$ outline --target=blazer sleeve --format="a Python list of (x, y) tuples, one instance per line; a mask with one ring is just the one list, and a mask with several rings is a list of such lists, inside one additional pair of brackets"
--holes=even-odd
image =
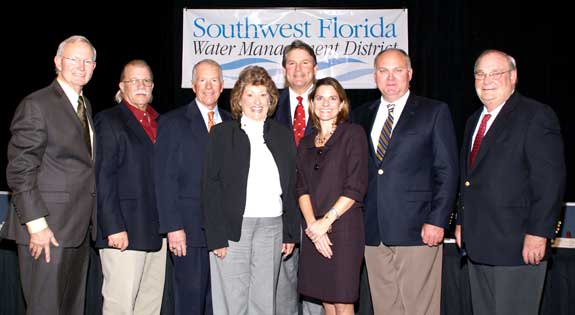
[(432, 140), (433, 144), (432, 148), (433, 160), (432, 173), (433, 185), (433, 197), (431, 210), (425, 222), (437, 226), (447, 228), (450, 214), (454, 205), (459, 175), (457, 152), (457, 144), (452, 119), (447, 104), (441, 103), (436, 117), (432, 132)]
[(180, 164), (178, 160), (182, 138), (179, 134), (178, 129), (173, 121), (168, 118), (159, 121), (158, 133), (154, 147), (154, 172), (157, 206), (160, 226), (159, 231), (162, 234), (179, 230), (184, 228), (183, 221), (183, 215), (177, 207), (178, 193), (178, 176)]
[(224, 219), (226, 215), (224, 211), (221, 199), (223, 195), (222, 187), (221, 168), (222, 160), (218, 158), (224, 155), (217, 148), (221, 148), (220, 139), (224, 140), (229, 138), (222, 131), (217, 124), (211, 130), (207, 144), (204, 159), (202, 178), (202, 206), (204, 217), (204, 224), (206, 239), (208, 250), (212, 250), (229, 246), (226, 227)]
[(283, 243), (299, 243), (300, 237), (300, 212), (297, 200), (300, 196), (296, 194), (296, 185), (298, 174), (296, 164), (296, 150), (291, 137), (293, 133), (289, 133), (287, 137), (285, 137), (286, 141), (287, 155), (290, 159), (290, 164), (288, 188), (287, 194), (283, 197), (282, 202), (284, 210), (283, 239)]
[(309, 194), (309, 190), (307, 181), (305, 175), (304, 168), (305, 170), (306, 161), (304, 157), (304, 149), (301, 145), (297, 150), (296, 163), (296, 190), (295, 188), (296, 196), (296, 201), (301, 195)]
[(527, 130), (527, 140), (525, 148), (525, 156), (529, 170), (529, 184), (531, 192), (531, 209), (527, 224), (527, 233), (548, 238), (554, 238), (556, 225), (562, 205), (566, 176), (566, 169), (564, 157), (563, 146), (559, 123), (556, 114), (546, 105), (542, 110), (536, 112)]
[(28, 98), (23, 100), (16, 110), (12, 121), (11, 128), (12, 136), (8, 146), (8, 164), (6, 172), (7, 182), (13, 193), (13, 198), (14, 208), (21, 224), (49, 215), (49, 212), (41, 196), (37, 182), (37, 178), (46, 148), (48, 140), (48, 134), (45, 120), (37, 102), (32, 99)]
[(367, 190), (368, 174), (368, 148), (367, 139), (363, 130), (359, 125), (351, 125), (349, 132), (348, 142), (346, 146), (346, 159), (347, 164), (344, 185), (342, 195), (357, 201), (362, 203)]
[(118, 169), (122, 162), (123, 156), (122, 151), (126, 148), (121, 148), (122, 145), (117, 136), (116, 131), (110, 122), (109, 118), (101, 114), (96, 116), (95, 122), (95, 126), (98, 148), (98, 156), (96, 165), (98, 200), (98, 224), (103, 234), (104, 239), (109, 235), (121, 232), (126, 230), (125, 225), (121, 211), (118, 193), (118, 186), (119, 178)]

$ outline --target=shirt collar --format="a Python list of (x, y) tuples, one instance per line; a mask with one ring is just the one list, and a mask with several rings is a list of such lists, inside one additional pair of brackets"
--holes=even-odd
[(314, 86), (313, 84), (302, 94), (297, 94), (290, 86), (289, 90), (290, 100), (291, 100), (295, 101), (293, 103), (297, 105), (297, 96), (301, 96), (303, 98), (302, 103), (305, 105), (308, 101), (308, 97), (310, 93)]
[(131, 111), (138, 120), (142, 120), (146, 115), (144, 114), (147, 113), (147, 115), (150, 119), (154, 120), (158, 117), (158, 113), (157, 112), (152, 106), (148, 104), (145, 112), (134, 106), (130, 104), (127, 100), (123, 99), (123, 102), (127, 108)]
[[(380, 99), (381, 100), (381, 104), (384, 105), (384, 103), (387, 107), (387, 104), (394, 104), (396, 109), (397, 108), (400, 107), (400, 108), (404, 108), (408, 99), (410, 94), (410, 90), (408, 90), (405, 94), (395, 101), (393, 102), (389, 102), (384, 99), (382, 95)], [(397, 110), (394, 111), (397, 112)]]
[(65, 94), (76, 111), (79, 96), (83, 94), (82, 91), (79, 95), (68, 83), (58, 78), (57, 77), (57, 81), (63, 90)]
[(208, 112), (213, 111), (214, 111), (214, 118), (219, 115), (218, 107), (217, 103), (213, 110), (210, 110), (206, 105), (201, 102), (196, 98), (195, 101), (199, 110), (202, 115), (202, 117), (206, 117), (208, 116)]

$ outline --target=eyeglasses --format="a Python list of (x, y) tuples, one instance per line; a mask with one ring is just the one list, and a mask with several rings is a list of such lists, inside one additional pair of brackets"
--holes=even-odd
[(75, 66), (83, 65), (89, 67), (95, 66), (96, 62), (92, 60), (81, 59), (71, 58), (63, 56), (60, 56), (69, 63)]
[(496, 80), (500, 79), (503, 74), (513, 71), (512, 68), (511, 70), (496, 72), (492, 72), (488, 74), (487, 74), (483, 72), (474, 72), (474, 76), (476, 80), (483, 80), (487, 78), (491, 78), (492, 80)]
[(144, 85), (146, 87), (151, 87), (153, 84), (153, 80), (149, 79), (134, 79), (130, 80), (122, 81), (123, 83), (134, 86), (138, 86), (140, 84)]

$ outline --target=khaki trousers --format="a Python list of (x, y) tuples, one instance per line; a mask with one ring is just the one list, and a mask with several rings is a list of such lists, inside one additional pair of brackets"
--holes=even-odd
[(164, 287), (166, 262), (166, 241), (164, 238), (162, 247), (159, 251), (153, 252), (130, 250), (121, 251), (117, 249), (100, 249), (101, 262), (104, 279), (102, 289), (103, 301), (103, 314), (117, 315), (122, 314), (160, 314)]
[(437, 247), (419, 246), (388, 246), (381, 244), (377, 246), (365, 246), (365, 257), (373, 306), (375, 315), (440, 315), (442, 259), (442, 245)]

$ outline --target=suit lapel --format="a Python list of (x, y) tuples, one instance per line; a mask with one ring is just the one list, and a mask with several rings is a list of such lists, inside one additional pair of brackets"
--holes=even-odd
[(464, 142), (462, 148), (463, 152), (462, 153), (462, 159), (461, 163), (463, 163), (465, 167), (464, 171), (467, 172), (469, 169), (469, 155), (471, 150), (472, 140), (473, 134), (476, 126), (481, 115), (482, 109), (476, 111), (469, 120), (464, 134)]
[(206, 125), (197, 104), (195, 100), (189, 104), (186, 112), (186, 116), (190, 122), (190, 127), (195, 138), (197, 138), (202, 143), (206, 141), (208, 137), (208, 133)]
[(131, 106), (121, 102), (120, 107), (123, 118), (129, 128), (136, 136), (140, 141), (149, 145), (153, 144), (149, 137), (143, 128), (134, 115), (126, 106)]
[[(55, 79), (52, 84), (52, 87), (54, 90), (58, 99), (57, 105), (62, 107), (63, 112), (68, 119), (72, 120), (77, 132), (82, 132), (82, 127), (79, 120), (75, 110), (78, 104), (72, 104), (66, 95), (64, 91), (58, 82)], [(91, 115), (91, 106), (86, 105), (87, 109), (90, 108), (88, 112)], [(87, 101), (86, 104), (90, 104)], [(89, 117), (89, 121), (92, 119)]]
[[(51, 85), (57, 97), (56, 106), (61, 106), (63, 114), (65, 117), (65, 119), (71, 120), (77, 133), (81, 135), (83, 133), (83, 129), (80, 122), (75, 109), (77, 106), (77, 104), (71, 104), (71, 103), (64, 91), (58, 82), (54, 80)], [(88, 118), (88, 122), (93, 133), (94, 131), (94, 124), (92, 118), (92, 110), (90, 102), (85, 97), (85, 104)], [(96, 150), (96, 139), (95, 135), (92, 139), (92, 158), (88, 159), (92, 162), (95, 162)], [(89, 152), (87, 147), (83, 145), (84, 150), (87, 156), (89, 157)]]
[(476, 156), (475, 159), (473, 169), (475, 169), (481, 162), (484, 157), (492, 146), (492, 144), (498, 137), (508, 124), (508, 120), (511, 114), (517, 106), (517, 93), (514, 93), (507, 101), (495, 119), (485, 135), (482, 141)]
[(412, 95), (410, 95), (396, 125), (393, 129), (391, 139), (384, 157), (382, 161), (382, 165), (384, 163), (392, 157), (395, 150), (394, 148), (399, 145), (398, 143), (397, 137), (405, 133), (409, 130), (409, 124), (419, 105), (414, 99)]
[[(86, 109), (87, 109), (87, 117), (90, 128), (94, 134), (91, 138), (92, 138), (92, 160), (94, 161), (96, 156), (97, 144), (96, 145), (97, 138), (95, 135), (95, 127), (93, 119), (93, 114), (91, 104), (89, 100), (85, 97), (84, 97)], [(78, 121), (79, 123), (79, 118)]]
[(279, 98), (277, 111), (276, 116), (277, 121), (283, 124), (291, 129), (293, 128), (293, 120), (291, 116), (291, 106), (289, 96), (289, 88), (285, 88), (281, 93)]
[(374, 144), (372, 139), (371, 134), (377, 113), (382, 100), (377, 100), (371, 104), (366, 112), (366, 116), (364, 119), (363, 124), (368, 128), (364, 128), (369, 132), (366, 132), (368, 140), (369, 146), (369, 155), (377, 165), (380, 161), (376, 158), (374, 147), (377, 144)]

